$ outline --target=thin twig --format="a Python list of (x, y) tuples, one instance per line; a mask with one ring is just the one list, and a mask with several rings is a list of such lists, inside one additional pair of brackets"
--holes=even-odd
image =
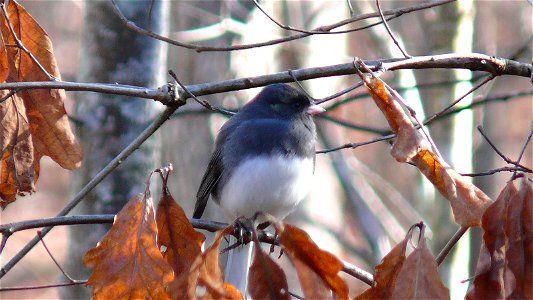
[(364, 82), (360, 81), (359, 82), (353, 85), (334, 94), (324, 98), (316, 100), (315, 102), (316, 104), (320, 104), (331, 100), (337, 98), (354, 90), (362, 86)]
[(407, 58), (411, 58), (412, 56), (408, 54), (407, 53), (402, 47), (394, 35), (387, 22), (380, 6), (379, 0), (376, 0), (376, 3), (380, 17), (389, 35), (393, 41), (394, 43), (406, 59)]
[(76, 280), (71, 278), (64, 270), (60, 265), (51, 252), (48, 248), (43, 238), (41, 231), (37, 231), (37, 235), (39, 236), (40, 240), (46, 251), (53, 261), (58, 268), (65, 277), (72, 283), (76, 283), (84, 280)]
[(171, 76), (182, 89), (191, 97), (198, 103), (208, 110), (217, 112), (230, 116), (234, 115), (235, 113), (213, 106), (208, 102), (203, 100), (198, 99), (193, 93), (191, 93), (189, 89), (181, 82), (177, 76), (174, 71), (170, 70), (168, 72)]
[[(533, 133), (533, 122), (532, 122), (530, 130), (525, 142), (521, 150), (518, 158), (516, 162), (518, 163), (520, 162), (527, 147), (532, 137)], [(516, 170), (513, 174), (513, 178), (515, 178), (517, 176), (517, 172)]]
[(477, 84), (464, 94), (443, 109), (427, 119), (422, 123), (425, 125), (432, 121), (440, 116), (450, 109), (466, 97), (484, 85), (488, 82), (495, 78), (495, 76), (494, 75), (490, 75), (483, 80)]
[(466, 232), (469, 228), (470, 227), (460, 227), (458, 230), (452, 237), (440, 252), (437, 256), (436, 259), (437, 265), (441, 264), (452, 249), (459, 240)]
[(53, 284), (47, 285), (34, 286), (18, 287), (10, 287), (4, 288), (0, 287), (0, 292), (18, 291), (27, 290), (41, 289), (52, 288), (62, 287), (75, 285), (79, 285), (86, 284), (88, 280), (80, 280), (80, 281), (64, 283)]
[(333, 148), (332, 148), (316, 151), (317, 154), (325, 154), (327, 153), (349, 148), (354, 149), (358, 147), (366, 145), (375, 143), (381, 141), (389, 140), (395, 137), (397, 135), (391, 134), (393, 135), (388, 135), (364, 142), (354, 143), (349, 143)]
[[(168, 43), (177, 46), (194, 50), (198, 52), (211, 51), (230, 51), (247, 49), (273, 45), (307, 37), (312, 34), (304, 32), (289, 36), (258, 43), (240, 45), (212, 47), (180, 42), (160, 35), (154, 32), (141, 28), (131, 21), (126, 18), (115, 3), (115, 0), (111, 0), (114, 11), (124, 24), (129, 28), (139, 33)], [(361, 20), (375, 17), (379, 17), (379, 13), (369, 13), (352, 17), (333, 24), (318, 27), (313, 30), (313, 34), (340, 33), (351, 32), (355, 30), (331, 32), (334, 29)], [(433, 2), (421, 4), (409, 7), (405, 7), (386, 11), (383, 12), (384, 15), (391, 15), (389, 19), (397, 18), (404, 14), (409, 13), (442, 5), (455, 1), (456, 0), (442, 0)], [(381, 24), (379, 22), (373, 25)], [(359, 30), (364, 28), (358, 28)]]
[(502, 168), (493, 169), (489, 171), (476, 173), (460, 173), (460, 175), (465, 176), (472, 177), (476, 177), (492, 175), (496, 173), (503, 172), (514, 172), (515, 175), (517, 173), (515, 172), (533, 173), (531, 170), (526, 169), (519, 167), (500, 167)]
[(24, 51), (41, 70), (50, 81), (54, 81), (57, 80), (55, 77), (50, 74), (33, 54), (31, 51), (29, 51), (18, 37), (15, 31), (9, 18), (8, 13), (6, 7), (4, 3), (3, 2), (0, 6), (2, 7), (2, 11), (5, 19), (8, 25), (10, 31), (18, 47)]
[(528, 171), (528, 172), (532, 172), (532, 170), (522, 165), (518, 162), (512, 160), (503, 154), (492, 142), (485, 133), (482, 127), (483, 126), (478, 126), (477, 128), (480, 133), (491, 147), (504, 161), (508, 163), (524, 169)]

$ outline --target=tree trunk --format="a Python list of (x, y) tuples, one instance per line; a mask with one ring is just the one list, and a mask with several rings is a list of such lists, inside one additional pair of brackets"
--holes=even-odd
[[(80, 82), (117, 82), (124, 84), (143, 86), (155, 86), (160, 84), (166, 51), (162, 43), (127, 29), (115, 14), (110, 1), (89, 1), (85, 4), (85, 11), (80, 74)], [(78, 191), (142, 131), (159, 110), (155, 102), (129, 97), (87, 93), (79, 93), (77, 99), (76, 114), (81, 123), (78, 133), (85, 150), (85, 159), (82, 168), (74, 175), (74, 191)], [(133, 154), (107, 178), (92, 191), (77, 208), (76, 214), (104, 214), (117, 213), (130, 198), (144, 189), (144, 182), (150, 171), (159, 164), (156, 155), (157, 138), (152, 137)], [(90, 274), (89, 270), (82, 265), (83, 254), (95, 245), (109, 229), (110, 225), (71, 226), (70, 233), (69, 261), (66, 272), (75, 279), (86, 279)], [(160, 32), (166, 27), (165, 13), (167, 2), (158, 0), (153, 3), (150, 26), (147, 21), (151, 2), (117, 1), (118, 5), (125, 15), (141, 27), (146, 28), (150, 27), (153, 31)], [(62, 298), (90, 298), (90, 290), (84, 286), (67, 287), (62, 290)]]

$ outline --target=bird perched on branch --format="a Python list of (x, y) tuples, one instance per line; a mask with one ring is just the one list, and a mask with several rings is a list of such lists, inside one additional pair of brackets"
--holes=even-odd
[[(266, 87), (223, 125), (216, 139), (216, 146), (198, 191), (193, 218), (201, 218), (210, 195), (232, 220), (239, 217), (251, 217), (257, 212), (268, 213), (279, 219), (285, 218), (310, 191), (315, 161), (315, 125), (311, 116), (325, 111), (302, 92), (286, 84), (274, 84)], [(244, 291), (251, 250), (251, 243), (249, 249), (233, 249), (239, 253), (230, 258), (237, 269), (233, 273), (232, 266), (227, 266), (226, 275), (230, 277), (237, 275), (244, 278), (244, 282), (234, 282), (230, 279), (225, 279)]]

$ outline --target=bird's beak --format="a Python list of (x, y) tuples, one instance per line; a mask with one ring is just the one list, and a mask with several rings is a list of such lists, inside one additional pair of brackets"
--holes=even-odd
[(326, 111), (324, 108), (316, 104), (311, 104), (307, 109), (307, 113), (310, 115), (316, 115), (322, 113)]

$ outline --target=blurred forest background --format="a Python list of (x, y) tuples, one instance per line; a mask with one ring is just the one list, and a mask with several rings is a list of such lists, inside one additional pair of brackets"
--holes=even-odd
[[(448, 202), (412, 166), (397, 163), (389, 154), (390, 144), (383, 142), (352, 149), (317, 155), (316, 180), (312, 195), (286, 220), (305, 229), (319, 246), (370, 272), (413, 223), (425, 221), (431, 231), (430, 242), (435, 255), (459, 227), (454, 222)], [(156, 87), (168, 81), (166, 70), (173, 69), (186, 85), (268, 74), (284, 70), (352, 62), (353, 56), (368, 60), (402, 57), (382, 25), (347, 34), (318, 35), (274, 46), (231, 52), (197, 52), (156, 42), (159, 48), (157, 75), (145, 86)], [(530, 63), (532, 59), (533, 10), (530, 1), (461, 1), (404, 15), (390, 22), (390, 26), (411, 56), (476, 52)], [(487, 99), (495, 100), (432, 123), (428, 128), (445, 159), (460, 173), (486, 172), (506, 165), (475, 129), (479, 124), (494, 144), (508, 157), (516, 159), (532, 125), (533, 117), (532, 85), (526, 77), (502, 76), (485, 85), (462, 103)], [(175, 169), (169, 184), (175, 199), (191, 214), (196, 192), (211, 153), (213, 140), (225, 117), (203, 111), (200, 106), (191, 101), (177, 113), (143, 149), (148, 161), (137, 177), (126, 183), (132, 190), (108, 189), (108, 199), (127, 198), (144, 189), (143, 182), (152, 168), (172, 163)], [(241, 44), (268, 40), (289, 34), (271, 22), (249, 1), (168, 1), (161, 4), (159, 31), (177, 40), (205, 45)], [(51, 37), (63, 78), (67, 81), (90, 81), (85, 68), (96, 53), (86, 43), (87, 28), (94, 28), (84, 23), (84, 16), (93, 16), (86, 23), (107, 21), (106, 26), (122, 26), (107, 1), (48, 1), (19, 1)], [(483, 73), (441, 69), (387, 72), (382, 78), (390, 85), (398, 89), (423, 119), (439, 111), (473, 86)], [(362, 88), (323, 105), (327, 107), (349, 98), (353, 100), (333, 108), (316, 120), (319, 130), (318, 150), (353, 142), (367, 141), (387, 132), (388, 128), (383, 116)], [(70, 173), (44, 157), (36, 194), (20, 199), (1, 213), (1, 224), (5, 223), (54, 216), (78, 189), (83, 176), (92, 173), (85, 168)], [(337, 22), (351, 14), (345, 1), (261, 1), (262, 7), (283, 24), (308, 29)], [(472, 276), (480, 246), (480, 231), (474, 228), (465, 235), (439, 270), (452, 295), (463, 295), (469, 284), (459, 282)], [(2, 287), (59, 283), (61, 274), (40, 244), (0, 281)], [(74, 240), (67, 227), (55, 227), (44, 240), (61, 264), (68, 267), (74, 278), (83, 280), (88, 276), (73, 270), (82, 266), (81, 257), (85, 251), (69, 252), (94, 246), (95, 242), (81, 236), (88, 244), (73, 249)], [(304, 86), (316, 98), (326, 97), (357, 82), (356, 76), (341, 76), (303, 82)], [(2, 298), (29, 298), (38, 299), (81, 296), (83, 287), (68, 287), (5, 293)], [(254, 89), (202, 97), (211, 103), (234, 110), (259, 91)], [(494, 200), (511, 175), (508, 171), (473, 178), (473, 182)], [(2, 256), (2, 265), (36, 234), (33, 229), (12, 236)], [(79, 107), (86, 94), (68, 92), (67, 111), (78, 121), (87, 116), (73, 114), (85, 110)], [(100, 147), (87, 145), (94, 137), (89, 134), (82, 137), (87, 155), (106, 163), (110, 158), (99, 155)], [(356, 14), (376, 11), (375, 1), (350, 1)], [(383, 10), (414, 5), (421, 1), (382, 1)], [(140, 123), (143, 127), (160, 107), (156, 105), (131, 114), (145, 115)], [(211, 203), (204, 220), (226, 221)], [(129, 51), (132, 45), (113, 42), (116, 56)], [(531, 144), (526, 150), (522, 164), (531, 167), (533, 160)], [(109, 82), (143, 85), (129, 79), (109, 76)], [(101, 5), (110, 12), (94, 18), (95, 5)], [(89, 205), (79, 209), (76, 213), (98, 213)], [(147, 18), (150, 1), (140, 1), (146, 14), (138, 18)], [(113, 186), (111, 177), (102, 184), (104, 189)], [(83, 225), (86, 230), (101, 233), (91, 225)], [(120, 206), (107, 209), (107, 213), (117, 212)], [(138, 35), (127, 29), (121, 34)], [(111, 42), (122, 37), (109, 35)], [(81, 121), (76, 129), (85, 131)], [(360, 284), (355, 280), (349, 279), (351, 285)]]

